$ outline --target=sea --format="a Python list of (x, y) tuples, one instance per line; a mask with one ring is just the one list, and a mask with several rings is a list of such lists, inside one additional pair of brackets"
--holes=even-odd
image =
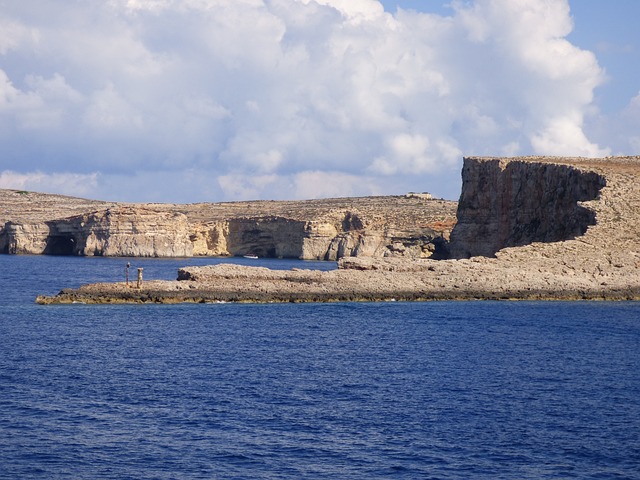
[(287, 304), (76, 305), (39, 306), (34, 297), (96, 281), (123, 281), (126, 261), (144, 269), (145, 279), (176, 279), (178, 267), (229, 262), (283, 269), (296, 268), (333, 269), (334, 263), (291, 260), (94, 258), (0, 255), (0, 479), (629, 479), (640, 478), (640, 302), (471, 302)]

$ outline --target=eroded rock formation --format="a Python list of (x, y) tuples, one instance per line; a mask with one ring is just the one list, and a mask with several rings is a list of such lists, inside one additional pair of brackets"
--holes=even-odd
[(73, 247), (70, 251), (60, 251), (55, 253), (79, 255), (176, 257), (192, 255), (193, 247), (190, 237), (191, 232), (187, 217), (183, 214), (175, 212), (160, 212), (142, 207), (125, 207), (112, 208), (70, 218), (66, 221), (54, 222), (57, 236), (62, 239), (68, 238)]
[(455, 258), (468, 258), (474, 256), (494, 256), (496, 252), (506, 247), (520, 246), (538, 242), (554, 242), (572, 239), (584, 234), (589, 226), (596, 223), (595, 212), (580, 203), (596, 199), (606, 183), (605, 177), (597, 172), (582, 168), (578, 165), (562, 164), (562, 159), (532, 158), (465, 158), (462, 175), (463, 186), (458, 208), (458, 221), (451, 235), (451, 255)]
[(143, 208), (113, 207), (81, 215), (76, 215), (58, 220), (50, 220), (43, 223), (23, 223), (7, 222), (1, 235), (0, 249), (9, 254), (34, 254), (99, 256), (191, 256), (193, 248), (190, 238), (190, 229), (185, 215), (177, 213), (157, 212)]
[[(326, 272), (302, 270), (276, 272), (262, 268), (225, 265), (182, 268), (178, 280), (150, 282), (141, 290), (128, 289), (121, 283), (87, 285), (75, 290), (65, 290), (53, 297), (39, 297), (38, 303), (207, 302), (232, 301), (260, 302), (429, 300), (438, 299), (582, 299), (640, 300), (640, 157), (598, 159), (560, 158), (498, 159), (469, 159), (463, 185), (461, 215), (466, 221), (453, 246), (468, 255), (481, 250), (491, 255), (449, 260), (384, 258), (342, 258), (338, 270)], [(487, 206), (489, 213), (475, 211), (478, 204)], [(522, 208), (524, 212), (509, 211), (508, 206)], [(521, 246), (505, 246), (525, 242), (532, 242)], [(527, 227), (522, 229), (517, 218)]]
[(253, 254), (264, 257), (283, 257), (334, 260), (347, 256), (400, 256), (418, 258), (445, 255), (448, 238), (455, 221), (456, 202), (432, 199), (426, 195), (418, 195), (273, 202), (247, 202), (183, 205), (161, 204), (113, 204), (38, 193), (0, 190), (0, 226), (0, 252), (12, 254), (102, 255), (109, 256), (216, 256)]

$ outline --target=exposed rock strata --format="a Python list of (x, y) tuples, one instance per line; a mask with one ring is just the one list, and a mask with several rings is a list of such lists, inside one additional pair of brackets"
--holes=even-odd
[(525, 245), (535, 242), (554, 242), (572, 239), (584, 234), (589, 226), (595, 224), (595, 212), (581, 203), (596, 199), (606, 183), (604, 175), (580, 166), (585, 160), (574, 159), (574, 165), (562, 164), (560, 159), (544, 159), (532, 157), (515, 159), (466, 158), (462, 172), (463, 186), (458, 208), (458, 221), (452, 233), (451, 254), (453, 258), (468, 258), (474, 256), (492, 256), (502, 248)]
[[(141, 207), (116, 207), (73, 217), (65, 221), (52, 222), (52, 238), (58, 238), (58, 254), (118, 256), (140, 256), (169, 257), (190, 256), (193, 248), (190, 239), (190, 228), (186, 215), (179, 213), (159, 212)], [(65, 244), (65, 239), (72, 239)], [(66, 251), (59, 248), (66, 246)]]
[[(540, 217), (538, 223), (548, 227), (528, 229), (526, 235), (543, 240), (522, 246), (504, 248), (495, 252), (495, 258), (480, 256), (456, 260), (346, 258), (342, 259), (338, 270), (327, 272), (300, 270), (286, 272), (232, 265), (182, 268), (176, 281), (149, 282), (140, 290), (126, 288), (123, 284), (97, 284), (84, 286), (76, 290), (66, 290), (53, 297), (39, 297), (39, 303), (206, 302), (233, 301), (264, 302), (421, 300), (452, 299), (581, 299), (640, 300), (640, 157), (627, 157), (596, 160), (545, 158), (524, 159), (472, 159), (480, 170), (484, 163), (488, 174), (494, 175), (495, 160), (503, 163), (500, 171), (510, 173), (510, 180), (496, 178), (494, 185), (508, 185), (507, 192), (493, 192), (497, 198), (517, 198), (510, 193), (514, 188), (532, 192), (541, 190), (518, 185), (513, 179), (508, 163), (518, 163), (511, 168), (529, 172), (536, 178), (544, 178), (545, 174), (537, 174), (534, 170), (552, 165), (559, 175), (569, 172), (566, 182), (587, 182), (584, 188), (579, 184), (566, 187), (574, 193), (560, 202), (574, 213), (546, 208), (532, 209), (527, 218)], [(499, 241), (527, 240), (511, 219), (515, 214), (502, 210), (501, 220), (515, 226), (513, 231), (501, 231), (500, 222), (486, 231), (500, 233)], [(554, 226), (548, 212), (576, 222), (572, 227)], [(475, 183), (468, 176), (463, 188), (478, 191), (484, 176), (477, 174)], [(555, 241), (565, 236), (576, 236), (571, 240)], [(473, 248), (468, 237), (463, 248)], [(529, 177), (520, 175), (521, 182), (527, 182)], [(580, 198), (595, 196), (595, 198), (586, 202)], [(535, 206), (535, 200), (524, 200)]]
[(415, 258), (446, 255), (447, 240), (455, 222), (456, 202), (432, 199), (425, 195), (353, 198), (273, 202), (265, 201), (184, 205), (162, 204), (117, 204), (35, 193), (0, 190), (0, 253), (125, 256), (213, 256), (254, 254), (264, 257), (284, 257), (334, 260), (346, 256), (402, 256)]
[(85, 255), (124, 256), (190, 256), (192, 251), (189, 226), (185, 214), (149, 211), (143, 208), (113, 207), (107, 209), (42, 223), (22, 223), (6, 222), (3, 233), (4, 243), (0, 243), (5, 253), (16, 254)]

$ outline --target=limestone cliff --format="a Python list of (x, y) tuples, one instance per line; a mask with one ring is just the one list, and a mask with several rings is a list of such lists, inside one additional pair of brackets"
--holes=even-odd
[(164, 257), (191, 256), (193, 247), (190, 237), (190, 229), (185, 215), (176, 213), (159, 212), (143, 208), (115, 207), (67, 218), (39, 223), (22, 224), (9, 222), (5, 225), (0, 246), (7, 254), (34, 254), (104, 256), (147, 256)]
[(175, 257), (192, 255), (193, 245), (190, 239), (191, 230), (185, 215), (180, 213), (160, 212), (151, 209), (136, 207), (117, 207), (71, 218), (65, 222), (56, 222), (56, 234), (63, 239), (70, 237), (76, 239), (71, 254), (80, 255)]
[[(596, 159), (562, 158), (467, 159), (460, 214), (463, 226), (453, 234), (453, 249), (472, 258), (446, 260), (390, 258), (343, 258), (338, 263), (339, 269), (327, 272), (296, 269), (284, 272), (230, 264), (181, 268), (177, 281), (152, 281), (140, 289), (131, 289), (120, 283), (86, 285), (76, 290), (64, 290), (54, 297), (39, 297), (38, 303), (203, 302), (238, 301), (263, 302), (299, 302), (461, 299), (581, 299), (640, 300), (640, 157)], [(350, 225), (358, 231), (360, 226), (351, 215)], [(493, 256), (476, 256), (479, 251)], [(361, 222), (366, 234), (368, 224)], [(506, 245), (528, 243), (521, 246)]]
[(458, 207), (458, 221), (451, 235), (450, 251), (453, 258), (467, 258), (475, 256), (494, 256), (496, 252), (506, 247), (520, 246), (538, 242), (554, 242), (572, 239), (584, 234), (589, 226), (596, 223), (595, 212), (581, 203), (598, 198), (599, 192), (606, 184), (605, 177), (589, 168), (584, 159), (534, 158), (465, 158), (462, 174), (463, 186)]
[(229, 248), (227, 244), (227, 238), (229, 234), (229, 225), (227, 221), (214, 221), (205, 223), (198, 223), (192, 226), (190, 237), (193, 247), (192, 254), (195, 256), (218, 256), (229, 255)]
[(102, 255), (109, 256), (210, 256), (255, 254), (262, 257), (282, 257), (335, 260), (347, 256), (401, 256), (419, 258), (445, 255), (447, 241), (455, 220), (456, 202), (432, 199), (426, 195), (416, 195), (271, 202), (267, 201), (183, 205), (163, 204), (113, 204), (38, 193), (0, 190), (0, 252), (12, 254)]

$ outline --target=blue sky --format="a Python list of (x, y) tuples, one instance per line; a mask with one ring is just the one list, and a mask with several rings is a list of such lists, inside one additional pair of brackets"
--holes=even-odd
[(109, 200), (177, 202), (310, 198), (361, 195), (403, 194), (408, 191), (427, 191), (450, 200), (458, 197), (462, 156), (551, 155), (600, 156), (640, 153), (640, 37), (635, 28), (640, 9), (638, 0), (384, 0), (109, 0), (68, 0), (63, 10), (49, 0), (0, 3), (0, 187), (51, 192)]
[(607, 72), (608, 80), (596, 93), (598, 104), (603, 111), (608, 113), (618, 111), (626, 106), (630, 98), (638, 94), (640, 87), (640, 34), (634, 19), (640, 18), (640, 3), (636, 0), (616, 0), (612, 1), (596, 0), (572, 0), (571, 9), (574, 20), (574, 30), (567, 38), (582, 48), (594, 51), (600, 64)]

